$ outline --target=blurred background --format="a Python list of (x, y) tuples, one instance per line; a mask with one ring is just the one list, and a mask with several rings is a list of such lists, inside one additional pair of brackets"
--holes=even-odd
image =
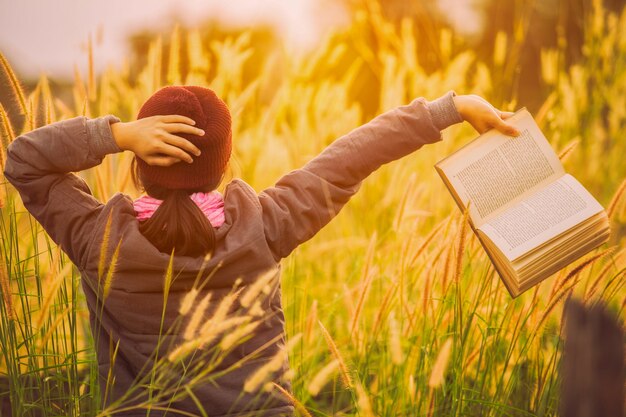
[[(503, 62), (494, 62), (494, 67), (502, 67), (502, 76), (495, 79), (493, 89), (502, 98), (516, 95), (518, 102), (535, 111), (546, 94), (546, 87), (541, 78), (541, 49), (556, 48), (562, 53), (559, 58), (569, 65), (580, 61), (583, 55), (584, 19), (592, 10), (592, 0), (544, 0), (540, 1), (452, 0), (411, 1), (401, 0), (269, 0), (265, 1), (245, 0), (224, 1), (214, 0), (165, 0), (156, 2), (148, 0), (110, 0), (105, 3), (64, 0), (45, 2), (34, 0), (13, 1), (1, 0), (0, 5), (0, 48), (26, 86), (34, 86), (42, 72), (48, 75), (55, 93), (62, 95), (73, 85), (75, 68), (87, 72), (88, 41), (93, 43), (93, 68), (97, 76), (108, 66), (140, 68), (145, 62), (150, 41), (158, 34), (168, 35), (176, 23), (182, 30), (199, 29), (204, 40), (221, 39), (250, 29), (254, 34), (254, 56), (246, 63), (250, 69), (275, 49), (285, 49), (290, 55), (308, 53), (316, 49), (329, 37), (345, 39), (363, 9), (380, 9), (381, 16), (399, 26), (404, 18), (414, 22), (418, 62), (427, 71), (433, 71), (446, 64), (446, 56), (469, 48), (474, 51), (480, 61), (493, 62), (494, 53), (502, 55)], [(604, 0), (603, 5), (606, 11), (620, 12), (625, 0)], [(371, 97), (372, 90), (363, 95), (355, 91), (355, 96), (370, 110), (377, 97)], [(453, 40), (450, 51), (443, 50), (448, 46), (439, 37), (442, 29), (448, 30)], [(0, 97), (2, 103), (10, 109), (9, 90), (3, 87)], [(168, 47), (167, 37), (162, 44), (164, 49)], [(187, 71), (183, 57), (182, 73)], [(354, 43), (348, 45), (359, 50)]]

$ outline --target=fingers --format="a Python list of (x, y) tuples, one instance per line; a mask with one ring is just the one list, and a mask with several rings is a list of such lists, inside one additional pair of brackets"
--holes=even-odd
[(518, 136), (519, 132), (516, 128), (509, 124), (504, 122), (502, 117), (496, 117), (493, 122), (493, 126), (498, 130), (501, 132), (510, 136)]
[(150, 165), (157, 166), (164, 166), (164, 167), (172, 165), (176, 163), (181, 162), (180, 159), (172, 157), (160, 155), (156, 155), (158, 156), (152, 156), (146, 159), (146, 163)]
[(196, 123), (194, 120), (188, 117), (180, 115), (162, 115), (164, 116), (160, 116), (160, 120), (166, 123), (186, 123), (190, 125), (195, 125)]
[(514, 115), (514, 112), (505, 112), (501, 111), (500, 113), (500, 117), (505, 120)]
[(175, 135), (168, 133), (163, 136), (164, 142), (177, 147), (183, 149), (192, 154), (199, 156), (201, 152), (199, 148), (198, 148), (191, 142), (185, 139)]
[(184, 123), (167, 123), (164, 125), (164, 129), (169, 132), (173, 132), (184, 133), (192, 134), (202, 136), (205, 134), (204, 130)]
[(173, 146), (167, 143), (163, 142), (158, 148), (158, 152), (177, 159), (183, 161), (190, 163), (193, 163), (193, 158), (186, 152), (177, 146)]

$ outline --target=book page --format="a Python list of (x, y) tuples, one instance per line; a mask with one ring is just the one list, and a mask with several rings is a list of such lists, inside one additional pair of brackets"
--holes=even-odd
[(471, 201), (470, 214), (475, 225), (479, 226), (512, 204), (516, 203), (526, 194), (553, 182), (564, 174), (563, 166), (529, 113), (524, 108), (506, 121), (521, 131), (519, 137), (511, 137), (492, 129), (441, 162), (437, 165), (443, 172), (465, 206)]
[(541, 189), (494, 217), (484, 224), (480, 228), (502, 252), (510, 261), (514, 260), (603, 210), (603, 208), (579, 182), (570, 175), (566, 174), (556, 181)]

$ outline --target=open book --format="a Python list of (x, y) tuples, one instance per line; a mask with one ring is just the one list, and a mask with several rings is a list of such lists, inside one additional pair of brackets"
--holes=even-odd
[(519, 137), (510, 137), (494, 129), (489, 130), (451, 155), (437, 163), (435, 167), (460, 208), (464, 211), (469, 202), (469, 222), (511, 295), (515, 297), (608, 240), (610, 232), (607, 214), (593, 196), (574, 178), (565, 172), (557, 156), (528, 111), (523, 108), (506, 120), (520, 131)]

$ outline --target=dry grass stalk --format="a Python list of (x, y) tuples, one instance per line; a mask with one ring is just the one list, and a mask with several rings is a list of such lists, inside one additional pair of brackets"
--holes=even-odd
[(425, 280), (423, 292), (422, 297), (422, 312), (423, 314), (427, 314), (430, 299), (431, 299), (430, 295), (431, 291), (431, 275), (430, 268), (428, 268), (428, 272), (425, 275)]
[(407, 390), (411, 403), (415, 404), (415, 399), (417, 391), (415, 380), (414, 376), (412, 375), (413, 374), (409, 375), (407, 386)]
[(239, 293), (239, 292), (230, 293), (224, 297), (216, 309), (212, 316), (202, 327), (200, 331), (203, 334), (211, 330), (211, 328), (224, 321), (226, 318), (231, 308)]
[(31, 110), (29, 116), (31, 120), (31, 128), (34, 129), (38, 127), (37, 121), (39, 118), (39, 100), (41, 92), (41, 77), (33, 91), (29, 94), (27, 98), (27, 102), (29, 105)]
[(595, 294), (598, 288), (600, 283), (603, 279), (615, 266), (622, 258), (626, 252), (626, 247), (617, 253), (612, 261), (607, 263), (600, 272), (589, 287), (586, 292), (584, 299), (585, 303)]
[(357, 403), (360, 415), (367, 417), (374, 417), (375, 415), (372, 408), (369, 398), (362, 385), (358, 380), (356, 383), (357, 399)]
[(112, 211), (110, 211), (108, 216), (103, 235), (100, 251), (98, 267), (98, 277), (100, 280), (103, 276), (107, 260), (107, 254), (109, 242), (112, 220)]
[(44, 120), (46, 125), (51, 123), (56, 120), (56, 114), (53, 104), (54, 98), (50, 89), (49, 81), (45, 74), (42, 73), (40, 77), (41, 91), (42, 98), (44, 102), (45, 112), (45, 116)]
[(11, 141), (15, 138), (15, 134), (12, 127), (9, 117), (1, 103), (0, 104), (0, 125), (1, 129), (0, 134), (0, 139), (2, 140), (1, 144), (3, 149), (6, 149)]
[(537, 323), (534, 330), (533, 329), (533, 334), (537, 334), (537, 333), (544, 322), (548, 317), (555, 307), (565, 296), (569, 294), (575, 285), (576, 285), (577, 281), (572, 281), (569, 285), (565, 287), (552, 298), (551, 301), (546, 308), (544, 312)]
[(60, 313), (56, 314), (54, 320), (49, 327), (45, 334), (40, 341), (40, 345), (42, 349), (46, 346), (51, 337), (68, 314), (73, 308), (73, 304), (68, 304)]
[(394, 293), (398, 286), (398, 284), (395, 280), (388, 288), (382, 300), (378, 309), (374, 323), (372, 327), (372, 334), (376, 335), (382, 322), (382, 319), (386, 311), (389, 301)]
[(443, 277), (441, 285), (441, 292), (445, 295), (448, 284), (448, 279), (452, 254), (454, 250), (454, 246), (452, 245), (448, 245), (448, 248), (446, 252), (446, 256), (444, 264), (444, 270)]
[(455, 273), (455, 284), (459, 285), (462, 273), (463, 259), (463, 255), (465, 250), (465, 246), (467, 231), (469, 211), (469, 203), (464, 212), (461, 222), (461, 229), (459, 235), (459, 240), (457, 254)]
[(353, 301), (354, 298), (353, 291), (356, 291), (349, 288), (346, 283), (342, 283), (343, 295), (343, 299), (350, 317), (353, 317), (355, 313), (355, 307)]
[(333, 360), (324, 366), (313, 378), (307, 387), (308, 391), (312, 396), (316, 396), (338, 368), (339, 368), (339, 362), (337, 359), (333, 359)]
[(353, 336), (356, 328), (357, 328), (359, 319), (361, 314), (366, 297), (375, 273), (377, 269), (368, 267), (366, 270), (368, 275), (365, 278), (362, 289), (359, 295), (358, 301), (352, 319), (350, 329), (350, 336)]
[(267, 271), (263, 273), (259, 276), (255, 282), (249, 285), (248, 289), (242, 296), (240, 300), (241, 305), (246, 308), (250, 307), (257, 298), (261, 292), (268, 294), (270, 290), (269, 285), (270, 281), (274, 278), (278, 276), (277, 272), (278, 272), (277, 268), (273, 267)]
[(250, 335), (262, 322), (262, 320), (258, 320), (239, 327), (238, 327), (230, 333), (223, 338), (220, 343), (220, 348), (223, 350), (227, 350), (234, 346), (238, 342), (245, 337)]
[(303, 404), (294, 397), (286, 390), (281, 386), (280, 385), (273, 382), (273, 386), (282, 394), (290, 400), (294, 406), (303, 416), (308, 417), (312, 417), (311, 415)]
[(290, 339), (285, 346), (280, 346), (279, 349), (273, 357), (266, 363), (257, 369), (251, 376), (246, 379), (244, 386), (244, 392), (255, 392), (262, 383), (268, 380), (269, 376), (272, 375), (283, 367), (290, 351), (297, 343), (301, 338), (302, 334), (300, 333), (291, 338)]
[(424, 251), (428, 246), (433, 239), (442, 228), (444, 226), (444, 222), (442, 221), (434, 227), (424, 240), (420, 246), (415, 252), (412, 257), (409, 263), (410, 266), (413, 267), (418, 258)]
[(6, 268), (6, 264), (3, 257), (0, 261), (0, 284), (2, 291), (3, 300), (8, 321), (12, 321), (16, 319), (15, 311), (13, 305), (12, 295), (8, 273)]
[(80, 103), (85, 103), (87, 94), (77, 63), (74, 66), (74, 82), (72, 90), (73, 94), (75, 109), (73, 113), (81, 114), (84, 115), (84, 110), (81, 112), (80, 108), (78, 107)]
[(21, 87), (20, 83), (8, 62), (2, 53), (0, 53), (0, 65), (3, 69), (9, 80), (10, 85), (12, 89), (17, 102), (18, 102), (20, 110), (22, 115), (26, 115), (28, 114), (26, 102), (22, 87)]
[(571, 280), (575, 277), (579, 275), (582, 271), (593, 264), (593, 263), (614, 251), (613, 246), (599, 253), (593, 255), (588, 258), (582, 262), (570, 271), (564, 279), (556, 287), (551, 295), (550, 301), (555, 294), (559, 293), (562, 288)]
[(40, 329), (44, 322), (48, 319), (54, 299), (57, 297), (58, 291), (63, 281), (72, 268), (72, 263), (66, 263), (61, 271), (52, 276), (57, 268), (58, 260), (60, 258), (60, 254), (53, 260), (49, 274), (49, 279), (45, 280), (50, 282), (50, 284), (46, 286), (44, 293), (44, 298), (41, 307), (40, 314), (36, 323), (36, 328)]
[(198, 289), (194, 287), (187, 293), (181, 302), (181, 304), (179, 308), (179, 313), (183, 316), (185, 316), (191, 309), (192, 305), (194, 302), (199, 292), (199, 290)]
[(322, 333), (324, 336), (332, 354), (339, 363), (339, 365), (341, 372), (340, 374), (343, 382), (346, 388), (352, 388), (353, 386), (351, 377), (347, 366), (343, 358), (334, 341), (329, 333), (323, 325), (321, 321), (318, 322), (322, 330)]
[(103, 299), (106, 299), (108, 297), (112, 283), (113, 276), (117, 265), (117, 261), (119, 256), (120, 247), (122, 242), (121, 238), (117, 245), (111, 260), (110, 265), (107, 271), (107, 274), (104, 281), (103, 290)]
[(580, 139), (574, 139), (568, 143), (558, 155), (558, 159), (559, 158), (561, 162), (565, 161), (570, 154), (578, 145), (580, 143)]
[(201, 328), (197, 339), (199, 342), (199, 347), (203, 347), (214, 340), (221, 334), (231, 329), (251, 321), (251, 317), (247, 315), (243, 315), (229, 318), (220, 322), (210, 321)]
[(618, 189), (611, 200), (611, 201), (607, 209), (607, 214), (609, 218), (610, 219), (611, 219), (615, 212), (618, 205), (622, 198), (622, 197), (626, 191), (626, 179), (624, 179), (620, 185)]
[(358, 330), (358, 323), (369, 288), (373, 278), (374, 272), (378, 268), (372, 267), (377, 238), (377, 232), (375, 231), (371, 237), (366, 251), (364, 264), (361, 276), (361, 282), (363, 282), (363, 286), (359, 295), (357, 304), (352, 314), (352, 318), (350, 328), (350, 336), (352, 337), (356, 336), (355, 330)]
[(317, 319), (317, 308), (318, 302), (315, 298), (312, 303), (310, 311), (306, 318), (305, 327), (304, 338), (308, 341), (312, 340), (312, 335), (314, 326)]
[(403, 363), (403, 354), (401, 342), (400, 337), (400, 332), (399, 325), (395, 317), (394, 311), (391, 311), (389, 315), (389, 346), (391, 354), (392, 363), (399, 365)]
[(430, 376), (428, 383), (429, 387), (433, 388), (437, 388), (443, 383), (444, 379), (445, 372), (447, 368), (449, 361), (451, 353), (452, 347), (452, 338), (448, 338), (444, 343), (437, 357)]
[(193, 351), (199, 348), (204, 348), (207, 344), (211, 342), (224, 332), (230, 329), (241, 325), (250, 321), (250, 316), (241, 316), (239, 317), (232, 317), (217, 324), (213, 327), (209, 327), (203, 326), (197, 337), (185, 342), (178, 346), (169, 353), (167, 359), (171, 362), (175, 362), (189, 355)]
[(578, 280), (571, 280), (571, 278), (577, 276), (585, 269), (601, 258), (612, 252), (615, 248), (609, 248), (588, 258), (572, 270), (557, 289), (556, 293), (551, 299), (543, 314), (540, 318), (535, 328), (534, 332), (536, 333), (558, 303), (568, 294), (572, 291), (574, 286), (578, 283)]
[(212, 295), (212, 292), (207, 292), (198, 305), (195, 309), (188, 324), (185, 329), (183, 336), (185, 340), (190, 340), (196, 337), (196, 331), (200, 323), (203, 318), (207, 308)]
[[(0, 142), (0, 183), (6, 183), (6, 179), (4, 175), (6, 157), (3, 146)], [(6, 195), (5, 190), (5, 186), (0, 186), (0, 209), (5, 207)]]

